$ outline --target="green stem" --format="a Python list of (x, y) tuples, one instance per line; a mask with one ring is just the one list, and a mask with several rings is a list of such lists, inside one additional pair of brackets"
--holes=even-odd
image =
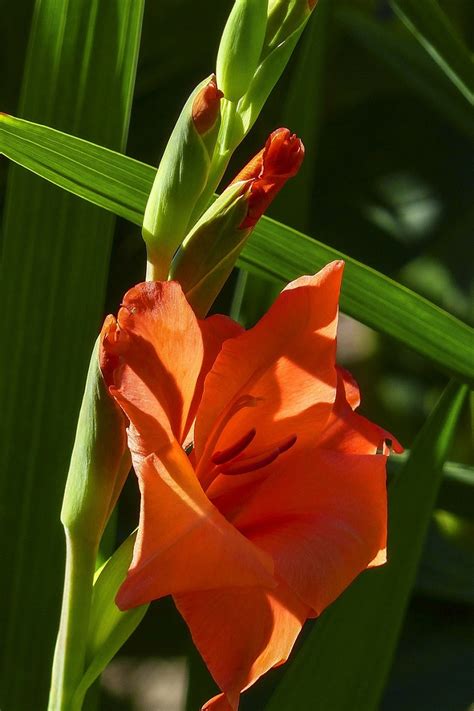
[(72, 697), (84, 673), (89, 622), (96, 557), (96, 548), (81, 540), (74, 540), (66, 528), (66, 543), (67, 549), (64, 591), (60, 623), (54, 658), (48, 711), (80, 711), (80, 708), (72, 704)]

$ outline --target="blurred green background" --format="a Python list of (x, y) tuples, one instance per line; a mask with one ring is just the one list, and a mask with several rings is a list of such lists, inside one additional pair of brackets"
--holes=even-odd
[[(472, 320), (472, 268), (474, 253), (473, 151), (474, 121), (468, 107), (383, 0), (321, 0), (292, 60), (253, 131), (232, 159), (228, 178), (259, 149), (270, 131), (283, 124), (300, 134), (307, 147), (305, 166), (271, 208), (270, 215), (307, 233), (405, 284), (463, 320)], [(433, 519), (389, 682), (380, 709), (384, 711), (466, 711), (474, 697), (472, 670), (474, 666), (474, 526), (470, 517), (438, 509)], [(146, 6), (127, 154), (156, 166), (180, 108), (194, 85), (213, 70), (219, 38), (232, 0), (148, 0)], [(169, 711), (196, 708), (215, 688), (193, 649), (185, 627), (168, 599), (152, 605), (145, 619), (105, 675), (99, 708)], [(363, 394), (362, 412), (394, 433), (409, 448), (448, 379), (418, 355), (344, 316), (339, 337), (340, 361), (356, 376)], [(0, 0), (1, 17), (7, 20), (0, 27), (0, 109), (16, 113), (33, 0), (12, 3)], [(144, 251), (136, 226), (117, 220), (104, 313), (115, 311), (125, 289), (143, 279)], [(219, 300), (218, 309), (230, 310), (248, 327), (265, 311), (278, 289), (274, 284), (235, 272)], [(440, 4), (471, 50), (474, 38), (474, 3), (470, 0), (441, 0)], [(135, 481), (130, 477), (119, 513), (118, 536), (121, 541), (136, 524), (138, 501)], [(285, 671), (283, 666), (242, 698), (242, 711), (261, 710)], [(473, 465), (470, 414), (466, 407), (450, 459)], [(0, 162), (0, 210), (3, 204), (8, 161)]]

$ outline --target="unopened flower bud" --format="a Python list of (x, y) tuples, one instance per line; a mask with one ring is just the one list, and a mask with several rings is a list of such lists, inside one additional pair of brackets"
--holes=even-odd
[[(93, 546), (97, 546), (131, 467), (130, 455), (126, 444), (125, 423), (124, 416), (109, 394), (99, 367), (97, 342), (90, 363), (83, 400), (79, 416), (75, 440), (67, 480), (60, 520), (71, 535)], [(104, 326), (110, 326), (110, 319)]]
[(265, 147), (236, 177), (233, 182), (252, 179), (248, 204), (247, 214), (240, 228), (253, 227), (288, 179), (298, 172), (304, 157), (304, 145), (298, 137), (285, 128), (279, 128), (274, 131), (267, 140)]
[(214, 75), (208, 82), (195, 96), (192, 106), (192, 119), (197, 132), (202, 136), (206, 135), (209, 131), (215, 127), (219, 117), (220, 109), (220, 99), (224, 96), (223, 92), (219, 90)]
[(255, 224), (287, 180), (296, 174), (304, 157), (304, 148), (302, 142), (286, 128), (280, 128), (273, 132), (268, 139), (264, 149), (256, 155), (204, 214), (186, 238), (174, 258), (170, 276), (180, 282), (189, 302), (200, 317), (205, 315), (223, 286)]
[(149, 268), (148, 277), (156, 279), (166, 279), (172, 256), (185, 236), (190, 218), (197, 201), (207, 183), (211, 158), (217, 138), (220, 121), (220, 101), (222, 94), (217, 87), (215, 77), (211, 76), (198, 86), (187, 101), (176, 124), (162, 157), (145, 211), (143, 226), (143, 235), (147, 248)]
[(225, 27), (220, 44), (217, 59), (217, 72), (218, 82), (224, 93), (226, 99), (235, 102), (246, 93), (259, 62), (266, 31), (267, 17), (267, 0), (236, 0)]
[(268, 19), (267, 28), (264, 46), (264, 55), (271, 49), (277, 46), (292, 34), (296, 30), (303, 26), (309, 18), (310, 14), (317, 4), (317, 0), (270, 0), (268, 10)]

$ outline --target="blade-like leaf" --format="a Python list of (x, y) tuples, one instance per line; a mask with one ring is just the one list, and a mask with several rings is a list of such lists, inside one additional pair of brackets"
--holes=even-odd
[(418, 95), (422, 97), (470, 137), (474, 138), (474, 125), (472, 119), (472, 108), (464, 95), (458, 92), (453, 84), (431, 59), (410, 34), (406, 33), (402, 34), (393, 27), (377, 21), (365, 13), (352, 6), (343, 5), (338, 9), (337, 18), (349, 33), (379, 59), (380, 59)]
[(0, 113), (0, 152), (12, 160), (40, 176), (70, 192), (133, 222), (141, 225), (147, 198), (156, 173), (156, 169), (116, 152), (71, 135)]
[[(442, 509), (467, 520), (474, 520), (474, 467), (454, 462), (447, 462), (443, 468), (443, 473), (442, 480), (436, 503), (436, 508)], [(389, 482), (392, 478), (396, 479), (401, 473), (410, 453), (406, 451), (403, 455), (389, 457), (388, 468)]]
[(407, 288), (365, 265), (278, 222), (265, 218), (259, 222), (242, 255), (241, 262), (246, 269), (284, 281), (292, 280), (302, 273), (313, 272), (334, 259), (345, 259), (346, 265), (340, 302), (343, 311), (369, 326), (396, 339), (437, 363), (442, 368), (455, 374), (470, 383), (474, 382), (474, 361), (472, 357), (473, 329)]
[[(313, 272), (331, 260), (343, 258), (347, 263), (341, 302), (344, 311), (369, 326), (398, 340), (435, 362), (442, 368), (469, 383), (474, 383), (474, 360), (472, 356), (473, 331), (465, 324), (410, 290), (372, 269), (329, 247), (269, 218), (262, 218), (240, 257), (240, 265), (249, 270), (278, 281), (288, 281), (304, 273)], [(140, 224), (154, 173), (151, 167), (110, 151), (43, 126), (32, 126), (27, 122), (0, 115), (0, 151), (10, 158), (67, 190), (78, 190), (79, 194), (98, 205)], [(114, 196), (117, 191), (121, 197), (118, 202)]]
[[(114, 224), (114, 217), (14, 166), (10, 172), (5, 210), (2, 273), (0, 284), (3, 342), (0, 367), (2, 414), (0, 454), (0, 476), (2, 571), (8, 583), (0, 587), (1, 645), (0, 706), (5, 709), (45, 709), (54, 643), (58, 627), (65, 543), (58, 516), (86, 370), (100, 318)], [(122, 151), (125, 147), (137, 62), (143, 5), (143, 0), (37, 0), (26, 62), (20, 112), (29, 118), (40, 120)]]
[(348, 711), (352, 709), (376, 710), (391, 663), (408, 599), (413, 585), (425, 535), (440, 483), (442, 466), (449, 450), (453, 435), (468, 389), (454, 382), (449, 384), (431, 415), (420, 432), (400, 475), (389, 487), (389, 531), (388, 562), (384, 567), (367, 571), (325, 612), (317, 623), (271, 699), (266, 711), (279, 711), (284, 708), (305, 711), (309, 708), (319, 711)]
[(474, 65), (468, 49), (464, 44), (461, 38), (436, 0), (390, 0), (392, 6), (397, 14), (421, 45), (469, 102), (473, 104), (474, 90)]

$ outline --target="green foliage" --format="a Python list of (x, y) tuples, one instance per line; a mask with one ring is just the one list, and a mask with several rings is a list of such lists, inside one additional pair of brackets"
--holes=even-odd
[[(399, 340), (435, 362), (448, 371), (469, 382), (474, 383), (474, 364), (471, 357), (472, 329), (408, 289), (345, 255), (282, 224), (264, 217), (256, 227), (240, 258), (240, 264), (249, 270), (278, 281), (288, 281), (305, 272), (313, 272), (334, 259), (344, 258), (347, 263), (341, 302), (343, 310), (364, 323)], [(87, 192), (81, 187), (81, 193), (96, 204), (108, 208), (141, 224), (144, 205), (150, 188), (150, 182), (140, 197), (140, 191), (152, 173), (150, 168), (117, 154), (107, 163), (109, 153), (100, 147), (84, 143), (44, 127), (33, 126), (35, 141), (30, 143), (28, 137), (29, 124), (10, 117), (0, 118), (0, 150), (9, 157), (21, 163), (64, 188), (72, 190), (78, 182), (83, 186), (86, 179), (93, 181), (87, 184)], [(118, 183), (122, 184), (119, 193), (127, 203), (114, 201), (113, 194)], [(92, 172), (96, 157), (103, 170), (96, 178)], [(58, 165), (58, 154), (65, 155), (66, 160)], [(48, 137), (47, 148), (43, 150), (43, 137)], [(75, 174), (75, 184), (69, 174), (69, 170)], [(72, 154), (76, 157), (74, 164), (70, 159)], [(130, 161), (130, 172), (125, 168)]]
[(148, 604), (123, 612), (118, 609), (114, 602), (116, 594), (124, 578), (132, 558), (133, 547), (135, 540), (135, 534), (131, 534), (115, 553), (102, 567), (98, 572), (94, 586), (87, 640), (86, 661), (86, 670), (74, 696), (74, 702), (79, 709), (87, 691), (139, 624), (147, 612)]
[(468, 101), (472, 106), (474, 102), (474, 63), (471, 55), (458, 33), (442, 10), (437, 0), (391, 0), (391, 4), (404, 23), (417, 40)]
[[(4, 308), (0, 374), (3, 409), (1, 436), (0, 496), (3, 506), (1, 521), (2, 566), (9, 585), (2, 585), (0, 609), (2, 634), (0, 692), (1, 708), (19, 711), (45, 707), (50, 678), (53, 647), (58, 625), (65, 543), (58, 518), (87, 365), (101, 315), (114, 223), (114, 217), (14, 166), (10, 173), (4, 214), (2, 268), (0, 296)], [(44, 0), (36, 3), (22, 89), (21, 114), (120, 150), (125, 147), (138, 54), (143, 2), (127, 0), (118, 4), (105, 0), (71, 1)]]

